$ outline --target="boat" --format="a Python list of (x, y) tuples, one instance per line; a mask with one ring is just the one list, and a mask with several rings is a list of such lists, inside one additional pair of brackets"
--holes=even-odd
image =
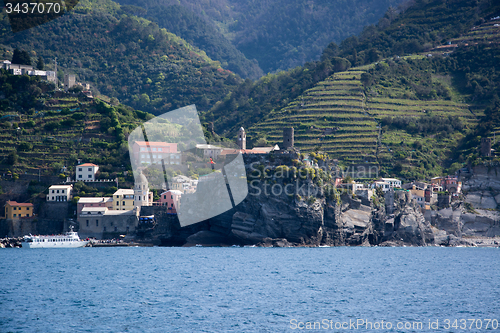
[(73, 227), (70, 227), (70, 231), (64, 234), (60, 235), (25, 235), (23, 241), (21, 242), (22, 248), (71, 248), (84, 247), (90, 241), (86, 240), (80, 240), (78, 233), (73, 231)]

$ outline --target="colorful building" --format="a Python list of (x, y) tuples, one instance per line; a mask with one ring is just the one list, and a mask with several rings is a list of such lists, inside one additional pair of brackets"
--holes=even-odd
[(182, 192), (174, 190), (169, 190), (162, 193), (161, 193), (159, 202), (160, 202), (162, 206), (167, 206), (168, 208), (168, 212), (176, 214), (180, 206), (180, 202), (182, 194)]
[(132, 189), (118, 189), (113, 195), (113, 210), (130, 210), (134, 209), (134, 190)]
[(135, 141), (132, 147), (132, 153), (135, 161), (138, 165), (147, 164), (145, 165), (156, 164), (160, 164), (162, 163), (172, 165), (177, 165), (181, 164), (181, 154), (177, 150), (177, 143), (153, 142), (139, 141)]
[(29, 217), (33, 217), (34, 215), (34, 207), (32, 203), (19, 203), (15, 201), (7, 201), (5, 205), (5, 218), (8, 219), (17, 219)]

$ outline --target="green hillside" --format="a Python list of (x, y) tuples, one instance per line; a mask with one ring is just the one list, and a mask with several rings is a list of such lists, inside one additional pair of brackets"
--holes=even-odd
[(165, 28), (169, 31), (181, 37), (190, 44), (197, 47), (205, 52), (211, 59), (219, 61), (223, 68), (227, 69), (235, 73), (244, 78), (257, 79), (264, 74), (258, 65), (257, 60), (250, 61), (219, 31), (215, 25), (210, 23), (187, 8), (177, 4), (171, 5), (167, 3), (155, 3), (147, 1), (127, 0), (119, 0), (118, 2), (123, 5), (122, 10), (144, 17), (158, 24), (161, 28)]
[[(232, 135), (238, 127), (238, 122), (249, 129), (250, 142), (265, 139), (270, 143), (280, 143), (283, 127), (295, 126), (296, 144), (304, 152), (321, 149), (345, 163), (379, 163), (382, 175), (395, 175), (408, 179), (421, 179), (443, 173), (448, 168), (477, 160), (480, 136), (491, 136), (500, 126), (492, 120), (499, 89), (500, 54), (498, 39), (500, 31), (489, 19), (498, 12), (496, 3), (490, 1), (472, 2), (455, 0), (443, 8), (441, 1), (419, 1), (398, 16), (392, 18), (393, 24), (381, 21), (377, 27), (366, 28), (359, 38), (349, 38), (338, 47), (332, 43), (324, 50), (321, 61), (262, 79), (250, 86), (247, 82), (217, 105), (207, 114), (207, 118), (215, 119), (222, 133)], [(415, 27), (403, 34), (394, 28), (394, 24)], [(342, 58), (348, 69), (340, 72), (331, 63), (337, 64)], [(401, 47), (403, 39), (405, 45), (428, 45), (414, 49)], [(485, 122), (489, 124), (487, 131), (478, 132)], [(269, 101), (252, 107), (250, 101)], [(220, 121), (216, 116), (226, 110), (225, 117)], [(287, 86), (275, 95), (274, 88)], [(349, 68), (351, 62), (364, 65)], [(411, 56), (396, 56), (414, 52)], [(460, 20), (457, 13), (465, 13)], [(385, 54), (392, 55), (382, 60)]]
[(376, 23), (390, 6), (397, 7), (403, 0), (376, 0), (352, 1), (340, 0), (328, 1), (314, 0), (310, 1), (260, 0), (215, 0), (209, 1), (187, 0), (119, 0), (123, 4), (139, 6), (145, 11), (144, 15), (170, 31), (191, 42), (201, 49), (205, 50), (212, 59), (228, 64), (227, 68), (245, 77), (254, 78), (256, 73), (253, 64), (239, 56), (241, 51), (249, 60), (255, 59), (264, 73), (286, 70), (303, 64), (308, 61), (317, 60), (326, 46), (333, 41), (338, 43), (345, 38), (358, 33), (367, 25)]
[(34, 61), (39, 57), (43, 58), (47, 68), (53, 69), (54, 57), (58, 58), (59, 79), (63, 79), (63, 73), (73, 73), (77, 75), (77, 80), (90, 83), (95, 91), (110, 97), (118, 98), (120, 102), (141, 110), (159, 114), (175, 108), (195, 103), (200, 110), (207, 109), (226, 94), (241, 80), (236, 76), (223, 68), (217, 63), (211, 60), (203, 52), (153, 23), (121, 12), (119, 5), (111, 1), (80, 1), (74, 12), (39, 27), (15, 34), (5, 32), (8, 28), (4, 13), (0, 22), (3, 32), (0, 36), (0, 57), (10, 59), (14, 47), (31, 52)]

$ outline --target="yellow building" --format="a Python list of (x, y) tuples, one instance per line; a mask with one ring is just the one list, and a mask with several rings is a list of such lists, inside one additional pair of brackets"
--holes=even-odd
[(132, 189), (118, 189), (113, 195), (113, 210), (130, 210), (134, 209), (134, 190)]
[(5, 205), (5, 218), (8, 219), (17, 219), (27, 217), (33, 217), (34, 213), (33, 204), (31, 203), (18, 203), (15, 201), (7, 201)]

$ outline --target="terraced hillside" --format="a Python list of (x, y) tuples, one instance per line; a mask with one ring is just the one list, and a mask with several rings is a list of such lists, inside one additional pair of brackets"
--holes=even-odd
[[(64, 174), (63, 166), (70, 167), (76, 164), (78, 159), (88, 162), (98, 163), (101, 167), (102, 177), (106, 179), (123, 176), (124, 169), (119, 166), (128, 164), (127, 146), (124, 135), (135, 128), (141, 121), (135, 111), (121, 106), (114, 108), (103, 107), (101, 101), (95, 101), (84, 96), (70, 93), (56, 92), (43, 101), (43, 105), (39, 105), (40, 111), (18, 112), (11, 110), (0, 111), (0, 169), (2, 173), (10, 172), (19, 174), (54, 175)], [(148, 115), (139, 111), (140, 116), (147, 117)]]
[[(420, 167), (423, 159), (413, 146), (418, 145), (417, 141), (427, 145), (439, 156), (439, 161), (435, 161), (437, 155), (432, 157), (427, 170), (439, 171), (439, 164), (461, 136), (457, 131), (450, 135), (436, 132), (432, 135), (421, 135), (392, 128), (382, 128), (381, 123), (386, 118), (404, 118), (406, 122), (417, 122), (427, 116), (446, 121), (451, 117), (466, 127), (473, 127), (478, 118), (460, 98), (439, 99), (439, 96), (432, 100), (419, 100), (407, 92), (408, 98), (401, 97), (408, 91), (409, 84), (396, 85), (380, 82), (371, 88), (368, 95), (362, 82), (362, 75), (376, 66), (372, 65), (352, 68), (348, 71), (337, 73), (308, 90), (301, 96), (290, 103), (285, 108), (273, 112), (263, 121), (250, 128), (250, 135), (257, 137), (265, 137), (271, 143), (280, 143), (282, 139), (282, 128), (291, 126), (295, 127), (295, 144), (302, 152), (309, 152), (319, 147), (333, 158), (341, 159), (345, 164), (354, 163), (379, 163), (391, 173), (394, 165), (399, 162), (403, 167)], [(407, 57), (417, 61), (425, 58), (418, 56)], [(384, 89), (391, 92), (386, 94)]]
[(295, 145), (304, 152), (309, 152), (318, 146), (333, 157), (351, 162), (374, 161), (376, 157), (378, 134), (377, 123), (374, 118), (366, 112), (364, 92), (360, 77), (364, 70), (360, 68), (353, 69), (335, 74), (324, 81), (319, 82), (315, 87), (306, 91), (304, 95), (288, 104), (285, 108), (273, 113), (264, 121), (250, 128), (249, 133), (258, 136), (265, 133), (268, 142), (279, 143), (282, 139), (282, 128), (293, 126), (295, 130)]

